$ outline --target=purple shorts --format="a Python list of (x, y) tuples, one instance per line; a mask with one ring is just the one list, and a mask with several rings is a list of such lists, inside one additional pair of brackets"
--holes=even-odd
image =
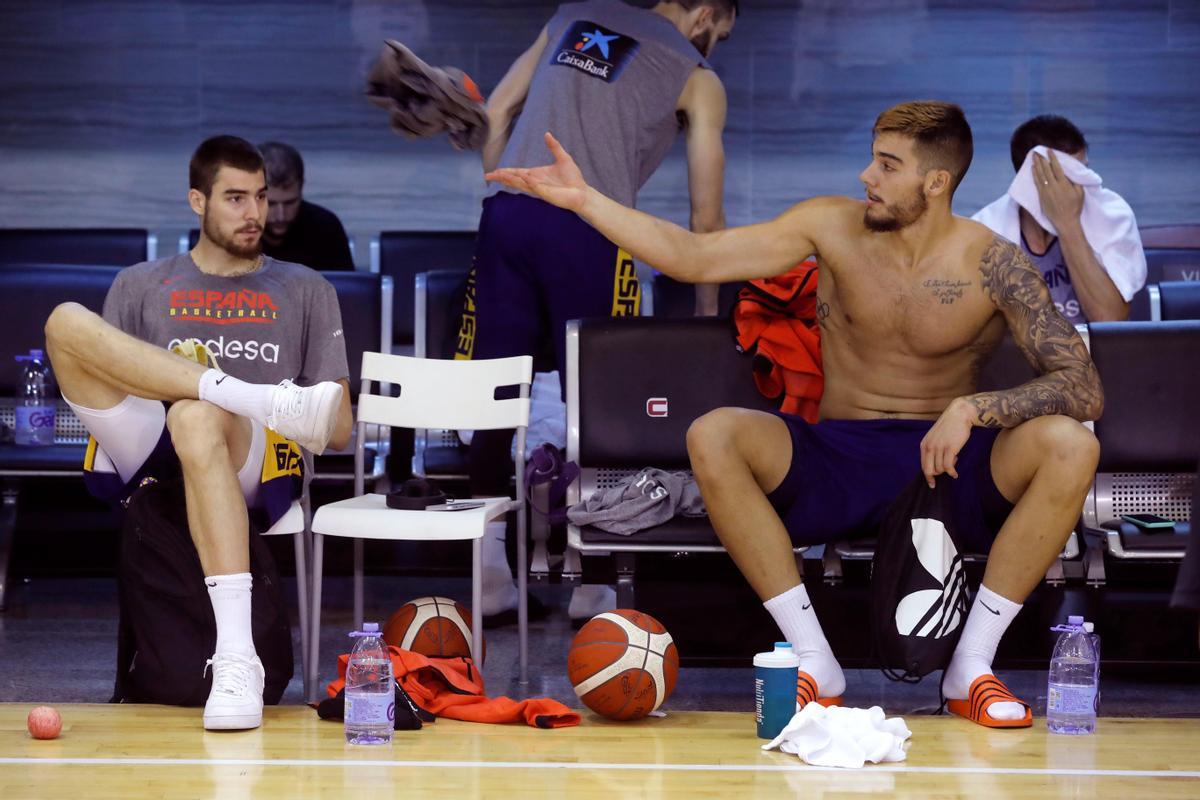
[[(934, 422), (922, 420), (825, 420), (813, 425), (793, 415), (778, 414), (791, 431), (792, 462), (783, 482), (767, 496), (797, 546), (824, 544), (839, 539), (873, 537), (893, 500), (921, 472), (919, 444)], [(990, 455), (999, 430), (975, 427), (956, 461), (959, 478), (953, 481), (954, 520), (971, 553), (986, 554), (1013, 506), (997, 489), (990, 472)]]

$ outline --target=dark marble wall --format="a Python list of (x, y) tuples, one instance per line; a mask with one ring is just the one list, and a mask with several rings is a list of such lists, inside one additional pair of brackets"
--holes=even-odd
[[(184, 201), (187, 157), (202, 137), (228, 131), (256, 141), (274, 137), (296, 144), (307, 157), (308, 197), (339, 212), (366, 259), (366, 238), (380, 229), (473, 229), (483, 188), (478, 158), (439, 141), (406, 141), (389, 131), (384, 113), (363, 100), (363, 75), (386, 37), (404, 40), (432, 63), (461, 65), (488, 91), (553, 11), (554, 3), (498, 0), (0, 0), (0, 226), (146, 226), (161, 233), (165, 248), (192, 220)], [(714, 61), (729, 90), (727, 214), (732, 225), (776, 214), (798, 199), (820, 193), (857, 194), (874, 115), (894, 102), (928, 96), (961, 102), (976, 132), (976, 161), (959, 192), (957, 209), (968, 214), (1003, 191), (1011, 175), (1006, 139), (1014, 126), (1033, 114), (1056, 111), (1075, 119), (1090, 139), (1092, 166), (1131, 202), (1143, 224), (1200, 220), (1200, 148), (1200, 3), (1195, 0), (743, 0), (744, 12), (732, 39), (718, 49)], [(686, 221), (686, 177), (680, 146), (641, 194), (644, 210)]]

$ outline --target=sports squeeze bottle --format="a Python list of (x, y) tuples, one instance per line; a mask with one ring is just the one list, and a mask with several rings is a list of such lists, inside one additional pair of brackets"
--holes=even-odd
[(775, 642), (775, 650), (757, 654), (753, 660), (755, 671), (755, 712), (758, 738), (774, 739), (783, 729), (796, 713), (796, 700), (799, 659), (788, 642)]

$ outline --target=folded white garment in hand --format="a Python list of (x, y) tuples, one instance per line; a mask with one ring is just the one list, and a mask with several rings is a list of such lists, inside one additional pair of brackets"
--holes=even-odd
[(896, 762), (905, 760), (908, 741), (912, 735), (901, 717), (886, 718), (879, 705), (867, 709), (840, 707), (824, 707), (817, 703), (811, 702), (796, 714), (779, 735), (761, 748), (765, 750), (778, 749), (783, 752), (796, 755), (810, 765), (850, 768), (861, 768), (866, 763)]
[[(1080, 223), (1088, 243), (1125, 300), (1129, 301), (1145, 284), (1147, 276), (1147, 264), (1134, 213), (1128, 203), (1117, 193), (1103, 187), (1101, 178), (1095, 171), (1069, 155), (1054, 151), (1064, 176), (1084, 189), (1084, 202)], [(1019, 208), (1024, 208), (1042, 228), (1055, 236), (1058, 232), (1042, 210), (1033, 171), (1033, 160), (1035, 153), (1049, 159), (1049, 149), (1040, 145), (1030, 151), (1005, 194), (973, 215), (972, 219), (983, 224), (999, 235), (1015, 243), (1021, 243)]]

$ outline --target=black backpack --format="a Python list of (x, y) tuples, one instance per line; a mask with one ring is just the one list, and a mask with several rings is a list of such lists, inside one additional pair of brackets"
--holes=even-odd
[[(157, 482), (150, 479), (130, 496), (122, 524), (118, 565), (119, 616), (117, 670), (112, 702), (152, 703), (181, 706), (204, 706), (211, 688), (212, 672), (204, 666), (215, 650), (216, 624), (200, 561), (188, 528), (182, 479)], [(250, 571), (253, 577), (252, 602), (252, 634), (257, 653), (265, 668), (264, 703), (278, 703), (294, 672), (291, 631), (286, 606), (281, 597), (278, 571), (266, 544), (252, 525), (250, 535)]]
[(965, 575), (962, 547), (954, 529), (951, 477), (940, 475), (931, 490), (920, 473), (894, 501), (879, 531), (872, 567), (872, 624), (876, 654), (885, 675), (893, 680), (916, 683), (922, 677), (949, 664), (965, 623), (970, 600)]

